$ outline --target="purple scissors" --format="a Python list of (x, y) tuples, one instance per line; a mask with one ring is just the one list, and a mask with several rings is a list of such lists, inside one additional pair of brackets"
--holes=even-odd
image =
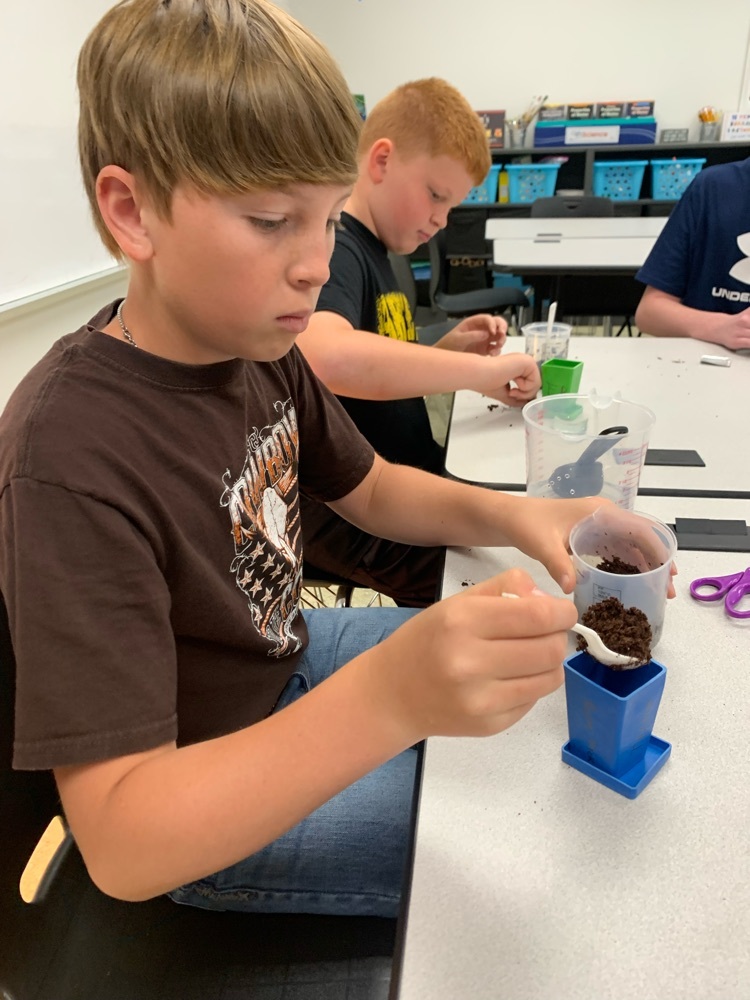
[[(715, 601), (724, 598), (725, 609), (728, 615), (734, 618), (750, 618), (750, 610), (742, 611), (737, 610), (743, 597), (750, 595), (750, 566), (745, 571), (723, 577), (707, 577), (694, 580), (690, 585), (690, 593), (693, 598), (700, 601)], [(701, 593), (699, 588), (713, 588), (709, 591)]]

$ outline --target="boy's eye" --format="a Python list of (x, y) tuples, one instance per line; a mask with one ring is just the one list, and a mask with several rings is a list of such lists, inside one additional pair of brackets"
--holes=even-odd
[(436, 202), (440, 202), (444, 199), (439, 193), (429, 188), (431, 199)]
[(269, 219), (258, 217), (249, 216), (248, 221), (256, 228), (263, 232), (271, 233), (280, 230), (286, 223), (287, 219)]

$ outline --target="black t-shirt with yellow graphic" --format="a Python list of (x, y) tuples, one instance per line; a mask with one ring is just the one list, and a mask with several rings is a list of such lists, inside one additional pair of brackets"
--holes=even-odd
[[(400, 290), (388, 258), (387, 248), (367, 227), (347, 213), (342, 213), (343, 228), (338, 231), (330, 268), (330, 277), (320, 294), (317, 309), (336, 313), (344, 317), (354, 328), (401, 340), (415, 342), (417, 338), (413, 320), (406, 297)], [(422, 468), (439, 474), (443, 466), (443, 451), (433, 438), (424, 401), (422, 397), (389, 401), (374, 401), (338, 397), (363, 434), (383, 457), (390, 461)]]

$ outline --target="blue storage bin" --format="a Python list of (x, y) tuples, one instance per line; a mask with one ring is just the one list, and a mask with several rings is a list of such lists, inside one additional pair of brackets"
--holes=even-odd
[(659, 159), (650, 161), (651, 167), (652, 195), (653, 199), (670, 200), (678, 200), (696, 175), (706, 162), (706, 158), (682, 159)]
[(501, 165), (493, 165), (484, 181), (470, 191), (463, 204), (491, 203), (497, 201), (498, 187), (498, 179), (501, 168)]
[(593, 192), (595, 196), (605, 197), (615, 200), (634, 200), (639, 198), (642, 183), (648, 160), (625, 160), (621, 161), (594, 161)]
[(527, 203), (532, 202), (541, 197), (553, 197), (560, 163), (533, 163), (531, 164), (510, 164), (505, 167), (509, 177), (509, 203)]

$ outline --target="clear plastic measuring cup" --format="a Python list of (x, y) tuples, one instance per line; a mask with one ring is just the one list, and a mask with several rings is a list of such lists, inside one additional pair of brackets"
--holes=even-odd
[[(527, 494), (531, 496), (555, 498), (571, 498), (596, 495), (610, 499), (622, 508), (633, 509), (642, 466), (655, 416), (648, 407), (611, 397), (600, 396), (593, 392), (587, 395), (552, 395), (529, 402), (523, 409), (525, 428)], [(602, 432), (620, 427), (620, 431), (597, 443)]]
[(569, 343), (572, 327), (568, 324), (559, 322), (553, 323), (550, 330), (548, 322), (535, 322), (523, 326), (522, 330), (525, 340), (525, 352), (533, 357), (539, 365), (548, 360), (555, 358), (567, 359)]
[[(637, 607), (647, 616), (652, 632), (652, 648), (656, 645), (661, 635), (673, 560), (677, 550), (677, 540), (671, 529), (656, 518), (644, 513), (604, 507), (575, 525), (570, 534), (571, 554), (576, 573), (574, 600), (580, 618), (590, 606), (610, 597), (616, 597), (626, 608)], [(597, 567), (603, 561), (616, 558), (636, 567), (640, 572), (628, 575), (603, 571)]]

